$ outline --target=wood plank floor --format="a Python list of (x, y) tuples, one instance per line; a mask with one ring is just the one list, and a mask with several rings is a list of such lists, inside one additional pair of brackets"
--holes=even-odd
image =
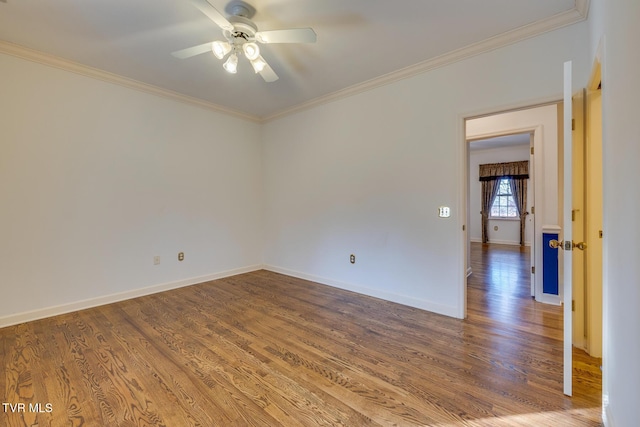
[[(469, 319), (462, 321), (269, 272), (259, 271), (56, 317), (0, 329), (0, 390), (5, 404), (25, 403), (25, 410), (4, 404), (0, 415), (0, 426), (292, 426), (340, 425), (403, 426), (481, 426), (600, 425), (599, 362), (582, 355), (573, 399), (562, 395), (562, 342), (560, 337), (561, 313), (559, 308), (536, 305), (527, 294), (513, 285), (523, 273), (510, 264), (493, 263), (491, 269), (475, 269), (469, 281)], [(474, 256), (500, 256), (479, 246)], [(505, 292), (499, 288), (513, 286)]]

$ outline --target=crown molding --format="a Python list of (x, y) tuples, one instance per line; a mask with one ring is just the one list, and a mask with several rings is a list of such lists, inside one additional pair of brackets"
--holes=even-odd
[(575, 7), (574, 9), (582, 16), (583, 20), (587, 19), (589, 10), (590, 0), (575, 0)]
[(574, 24), (581, 22), (587, 19), (590, 0), (575, 0), (575, 6), (571, 9), (552, 16), (498, 35), (493, 37), (418, 63), (346, 88), (311, 100), (268, 116), (262, 117), (262, 121), (266, 122), (274, 120), (321, 105), (345, 98), (364, 92), (435, 69), (439, 68), (491, 51), (549, 32)]
[(167, 89), (162, 88), (88, 66), (16, 44), (0, 40), (0, 53), (9, 55), (33, 62), (52, 67), (109, 83), (187, 104), (192, 105), (257, 123), (261, 122), (260, 118), (199, 99), (181, 94)]
[(547, 18), (445, 54), (398, 70), (311, 100), (266, 116), (258, 117), (219, 105), (125, 77), (5, 41), (0, 41), (0, 53), (9, 55), (117, 85), (228, 115), (258, 123), (264, 123), (377, 88), (404, 79), (503, 47), (567, 26), (583, 21), (587, 19), (590, 0), (575, 0), (574, 8)]

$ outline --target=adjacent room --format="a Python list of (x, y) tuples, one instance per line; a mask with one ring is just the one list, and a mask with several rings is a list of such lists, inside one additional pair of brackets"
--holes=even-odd
[[(627, 185), (640, 180), (637, 107), (630, 94), (640, 93), (640, 54), (632, 45), (639, 37), (640, 4), (631, 1), (571, 0), (350, 2), (256, 0), (80, 1), (0, 0), (0, 396), (0, 426), (422, 425), (439, 426), (587, 425), (632, 426), (640, 416), (640, 313), (640, 271), (636, 214), (640, 204)], [(583, 93), (584, 170), (584, 181), (582, 207), (564, 208), (573, 153), (564, 144), (576, 136), (568, 116), (579, 93)], [(482, 200), (482, 165), (520, 162), (529, 168), (499, 174), (489, 216)], [(599, 280), (601, 299), (594, 305), (593, 279), (580, 288), (562, 262), (573, 259), (569, 252), (585, 252), (579, 271)], [(557, 290), (551, 293), (543, 277), (549, 231), (556, 232)], [(571, 218), (588, 208), (594, 212), (580, 236)], [(508, 179), (527, 175), (526, 192)]]

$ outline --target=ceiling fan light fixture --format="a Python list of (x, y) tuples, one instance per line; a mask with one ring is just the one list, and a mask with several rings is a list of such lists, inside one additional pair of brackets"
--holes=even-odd
[(260, 55), (260, 50), (257, 44), (252, 42), (248, 42), (248, 43), (243, 44), (243, 50), (246, 57), (251, 61), (256, 60)]
[[(228, 73), (237, 74), (238, 57), (244, 55), (251, 64), (255, 72), (260, 74), (266, 83), (278, 80), (278, 76), (261, 55), (261, 50), (256, 43), (315, 43), (317, 38), (316, 34), (312, 28), (295, 28), (258, 31), (258, 27), (252, 20), (256, 10), (243, 0), (230, 0), (225, 9), (228, 18), (213, 5), (213, 0), (188, 0), (223, 31), (223, 35), (226, 40), (209, 42), (172, 52), (173, 56), (180, 59), (185, 59), (211, 51), (218, 59), (224, 61), (223, 67)], [(1, 3), (7, 0), (0, 0)]]
[(226, 62), (224, 63), (223, 68), (228, 72), (234, 74), (237, 72), (238, 56), (234, 53), (230, 55)]
[(260, 56), (258, 56), (258, 57), (250, 61), (255, 73), (259, 73), (265, 69), (266, 65), (267, 65), (265, 60)]
[(214, 41), (212, 44), (212, 51), (215, 56), (219, 59), (223, 59), (231, 50), (231, 45), (227, 42), (218, 41)]

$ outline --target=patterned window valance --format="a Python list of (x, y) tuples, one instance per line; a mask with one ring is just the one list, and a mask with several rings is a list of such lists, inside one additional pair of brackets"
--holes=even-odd
[(479, 165), (479, 181), (488, 181), (504, 177), (527, 179), (529, 178), (528, 169), (529, 161), (519, 161), (517, 162), (498, 163), (488, 164), (483, 164)]

